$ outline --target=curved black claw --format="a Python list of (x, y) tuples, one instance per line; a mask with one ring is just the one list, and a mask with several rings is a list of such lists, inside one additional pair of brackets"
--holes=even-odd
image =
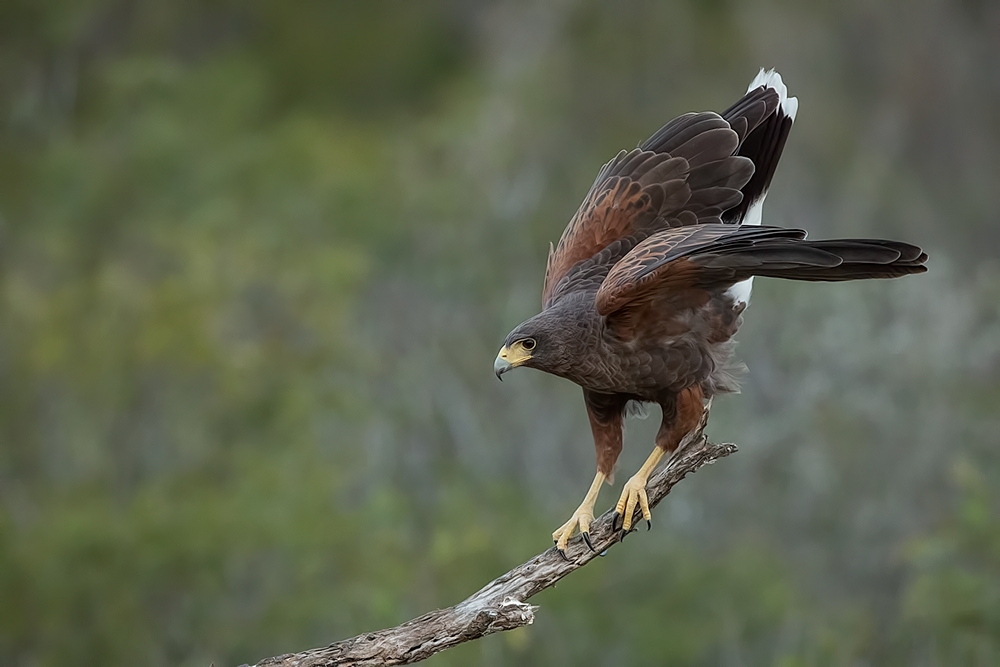
[(651, 530), (651, 520), (647, 519), (646, 521), (647, 525), (647, 531)]
[(569, 562), (571, 562), (565, 551), (562, 550), (557, 548), (557, 551), (564, 561)]
[(582, 536), (584, 541), (588, 547), (592, 552), (596, 552), (596, 551), (591, 541), (590, 537), (589, 532), (582, 532)]
[(622, 526), (623, 520), (622, 514), (616, 510), (612, 515), (612, 531), (616, 531), (620, 530)]
[(623, 528), (619, 530), (619, 542), (623, 542), (625, 538), (630, 531), (627, 531)]

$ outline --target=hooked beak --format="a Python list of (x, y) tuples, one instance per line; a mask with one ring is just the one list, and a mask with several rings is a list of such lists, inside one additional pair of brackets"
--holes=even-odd
[(519, 366), (531, 358), (530, 353), (515, 344), (514, 349), (509, 349), (506, 345), (501, 348), (494, 362), (494, 370), (498, 379), (502, 380), (502, 375), (510, 370)]
[(503, 348), (495, 360), (494, 365), (494, 370), (497, 378), (502, 381), (502, 375), (513, 368), (509, 362), (501, 356), (505, 354), (506, 348)]

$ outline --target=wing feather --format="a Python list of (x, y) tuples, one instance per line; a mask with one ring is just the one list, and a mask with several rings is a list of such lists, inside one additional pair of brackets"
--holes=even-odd
[(575, 265), (593, 258), (616, 240), (634, 235), (636, 242), (660, 229), (675, 225), (717, 222), (726, 208), (738, 205), (742, 196), (739, 191), (753, 175), (753, 164), (749, 159), (732, 157), (738, 145), (738, 136), (718, 114), (706, 112), (686, 115), (668, 124), (638, 148), (621, 152), (601, 169), (589, 193), (569, 223), (555, 247), (550, 249), (543, 291), (543, 305), (547, 307), (571, 288), (565, 280)]
[[(759, 143), (772, 135), (754, 131), (772, 120), (780, 103), (778, 91), (762, 85), (749, 92), (721, 115), (713, 112), (688, 113), (671, 120), (635, 149), (621, 152), (601, 168), (589, 192), (554, 247), (550, 247), (543, 289), (543, 307), (548, 307), (564, 295), (579, 289), (594, 289), (596, 277), (607, 271), (637, 244), (667, 228), (739, 221), (731, 212), (748, 208), (742, 192), (754, 180), (757, 149), (748, 153), (740, 147), (748, 137)], [(765, 154), (776, 162), (776, 155), (770, 148)], [(609, 252), (603, 252), (618, 241), (622, 241)]]
[[(595, 301), (598, 312), (605, 317), (611, 317), (635, 304), (641, 309), (651, 303), (649, 295), (693, 288), (704, 289), (725, 288), (753, 276), (765, 276), (801, 280), (835, 281), (855, 279), (859, 277), (884, 278), (923, 272), (927, 256), (917, 247), (904, 243), (876, 239), (808, 240), (803, 230), (761, 226), (737, 226), (726, 224), (715, 224), (662, 230), (638, 243), (610, 270), (597, 292)], [(637, 320), (634, 314), (629, 314), (629, 321)]]

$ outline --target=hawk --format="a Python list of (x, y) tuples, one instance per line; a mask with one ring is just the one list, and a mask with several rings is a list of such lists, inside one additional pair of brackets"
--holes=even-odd
[(914, 245), (888, 240), (864, 239), (807, 240), (806, 231), (761, 225), (761, 209), (798, 107), (777, 72), (761, 70), (741, 99), (724, 112), (687, 113), (672, 120), (632, 151), (622, 151), (603, 167), (554, 249), (550, 246), (542, 294), (542, 311), (510, 331), (493, 365), (498, 378), (515, 367), (530, 367), (562, 377), (582, 386), (596, 451), (596, 475), (580, 506), (552, 537), (563, 556), (569, 539), (578, 530), (590, 548), (589, 530), (600, 485), (609, 482), (622, 447), (623, 419), (629, 402), (657, 403), (663, 412), (653, 451), (637, 473), (627, 481), (616, 506), (615, 525), (623, 536), (631, 529), (637, 507), (649, 526), (650, 514), (645, 486), (660, 458), (671, 453), (700, 420), (706, 401), (716, 394), (736, 391), (740, 365), (733, 360), (733, 340), (749, 300), (754, 275), (808, 281), (834, 281), (896, 277), (924, 272), (927, 255)]

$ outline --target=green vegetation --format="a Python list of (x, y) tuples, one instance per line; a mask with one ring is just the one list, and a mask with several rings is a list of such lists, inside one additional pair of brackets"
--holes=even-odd
[[(827, 286), (758, 282), (741, 341), (751, 372), (743, 396), (717, 402), (710, 432), (740, 445), (742, 453), (682, 483), (654, 516), (655, 527), (532, 601), (543, 605), (536, 625), (447, 651), (427, 664), (832, 665), (992, 665), (1000, 661), (1000, 274), (996, 270), (995, 185), (1000, 179), (998, 93), (977, 83), (993, 79), (987, 5), (844, 4), (807, 10), (761, 2), (664, 4), (543, 3), (87, 2), (19, 0), (0, 4), (0, 665), (235, 665), (389, 625), (458, 600), (539, 550), (581, 497), (592, 474), (590, 439), (578, 389), (527, 371), (499, 386), (490, 367), (503, 333), (536, 309), (545, 254), (603, 161), (684, 110), (727, 106), (761, 65), (780, 67), (803, 109), (768, 203), (770, 221), (807, 227), (819, 236), (882, 234), (929, 246), (932, 274), (895, 283)], [(621, 474), (626, 476), (648, 452), (653, 419), (631, 429)]]

